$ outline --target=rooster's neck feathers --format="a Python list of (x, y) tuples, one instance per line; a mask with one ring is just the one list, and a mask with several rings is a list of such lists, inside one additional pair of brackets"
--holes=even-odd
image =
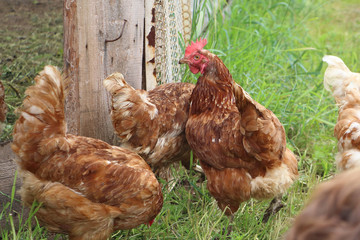
[(190, 114), (195, 114), (206, 111), (212, 111), (215, 109), (226, 109), (233, 108), (235, 104), (235, 98), (232, 90), (235, 83), (229, 71), (221, 60), (215, 55), (207, 51), (203, 54), (210, 60), (208, 64), (203, 75), (199, 77), (198, 81), (192, 95), (191, 100), (191, 105)]
[(234, 83), (232, 76), (227, 68), (220, 58), (219, 58), (215, 55), (205, 50), (205, 52), (203, 49), (202, 53), (209, 59), (209, 61), (206, 68), (205, 67), (204, 77), (213, 79), (220, 85), (218, 86), (227, 85), (230, 89)]

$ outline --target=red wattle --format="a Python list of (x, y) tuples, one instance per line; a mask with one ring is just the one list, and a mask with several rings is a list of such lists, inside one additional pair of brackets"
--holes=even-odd
[(199, 69), (195, 67), (189, 66), (190, 70), (193, 74), (197, 74), (200, 70)]
[(151, 227), (152, 223), (153, 225), (154, 219), (153, 219), (151, 220), (147, 223), (148, 227)]

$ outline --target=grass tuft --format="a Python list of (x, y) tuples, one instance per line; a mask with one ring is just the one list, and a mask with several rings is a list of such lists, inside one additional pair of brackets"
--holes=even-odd
[[(358, 16), (360, 5), (356, 0), (333, 1), (285, 0), (233, 0), (230, 7), (225, 0), (194, 1), (192, 40), (205, 36), (208, 40), (207, 49), (218, 55), (228, 67), (234, 78), (254, 99), (274, 112), (284, 126), (287, 134), (288, 147), (298, 156), (300, 177), (283, 198), (286, 205), (276, 216), (272, 216), (266, 224), (262, 224), (261, 220), (270, 200), (262, 201), (251, 200), (242, 204), (234, 219), (234, 227), (230, 239), (280, 239), (290, 226), (293, 219), (301, 210), (317, 184), (332, 177), (336, 172), (334, 164), (334, 155), (337, 150), (333, 130), (337, 117), (337, 109), (330, 94), (324, 90), (322, 81), (325, 66), (321, 60), (326, 53), (340, 56), (352, 71), (359, 71), (360, 41), (360, 23)], [(127, 231), (120, 231), (113, 234), (113, 239), (224, 239), (222, 231), (228, 227), (229, 220), (218, 208), (216, 202), (209, 194), (206, 188), (206, 181), (198, 173), (182, 171), (174, 172), (176, 182), (172, 191), (168, 191), (168, 184), (163, 181), (164, 206), (151, 228), (143, 226)], [(29, 18), (33, 26), (33, 31), (25, 36), (20, 30), (7, 28), (0, 36), (1, 70), (1, 77), (6, 89), (6, 99), (9, 109), (5, 131), (1, 137), (2, 142), (11, 139), (12, 127), (16, 118), (13, 110), (21, 104), (25, 88), (31, 84), (36, 73), (47, 64), (62, 66), (62, 15), (56, 9), (41, 16), (34, 15)], [(29, 218), (23, 219), (17, 224), (10, 215), (14, 194), (10, 202), (4, 205), (0, 215), (0, 220), (6, 220), (11, 226), (9, 230), (0, 231), (2, 239), (38, 239), (45, 238), (49, 235), (37, 222), (34, 215), (39, 205), (34, 205)], [(194, 82), (198, 78), (187, 72), (184, 80)]]

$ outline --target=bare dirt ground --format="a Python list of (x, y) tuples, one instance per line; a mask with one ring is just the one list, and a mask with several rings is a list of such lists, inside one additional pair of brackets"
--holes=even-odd
[(48, 12), (53, 12), (55, 11), (62, 15), (62, 9), (63, 1), (59, 0), (40, 0), (36, 1), (32, 0), (0, 0), (0, 20), (2, 23), (0, 27), (1, 30), (5, 29), (10, 30), (16, 31), (22, 34), (18, 35), (25, 35), (30, 34), (33, 29), (37, 27), (30, 19), (37, 16), (40, 17)]
[[(8, 66), (16, 59), (20, 58), (30, 53), (35, 55), (39, 53), (39, 47), (34, 45), (39, 41), (45, 39), (38, 39), (37, 36), (41, 37), (45, 36), (38, 33), (46, 33), (50, 39), (53, 32), (60, 29), (53, 27), (56, 26), (62, 26), (62, 6), (63, 4), (61, 0), (53, 0), (55, 1), (45, 0), (38, 1), (30, 0), (0, 0), (0, 51), (0, 64)], [(62, 28), (60, 31), (62, 37)], [(3, 78), (8, 76), (0, 76)]]

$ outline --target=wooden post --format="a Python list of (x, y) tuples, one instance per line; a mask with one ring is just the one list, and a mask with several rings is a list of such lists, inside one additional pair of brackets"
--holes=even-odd
[(145, 39), (144, 50), (145, 70), (146, 86), (146, 90), (151, 90), (157, 86), (156, 76), (155, 53), (155, 0), (146, 0), (145, 3)]
[(64, 72), (71, 79), (68, 89), (68, 93), (66, 101), (66, 117), (68, 124), (68, 133), (97, 138), (110, 143), (114, 142), (114, 132), (109, 114), (109, 98), (103, 86), (103, 80), (109, 74), (117, 71), (122, 73), (128, 83), (137, 89), (142, 88), (143, 74), (144, 16), (144, 0), (135, 0), (131, 1), (123, 0), (100, 0), (96, 1), (76, 0), (64, 0)]

